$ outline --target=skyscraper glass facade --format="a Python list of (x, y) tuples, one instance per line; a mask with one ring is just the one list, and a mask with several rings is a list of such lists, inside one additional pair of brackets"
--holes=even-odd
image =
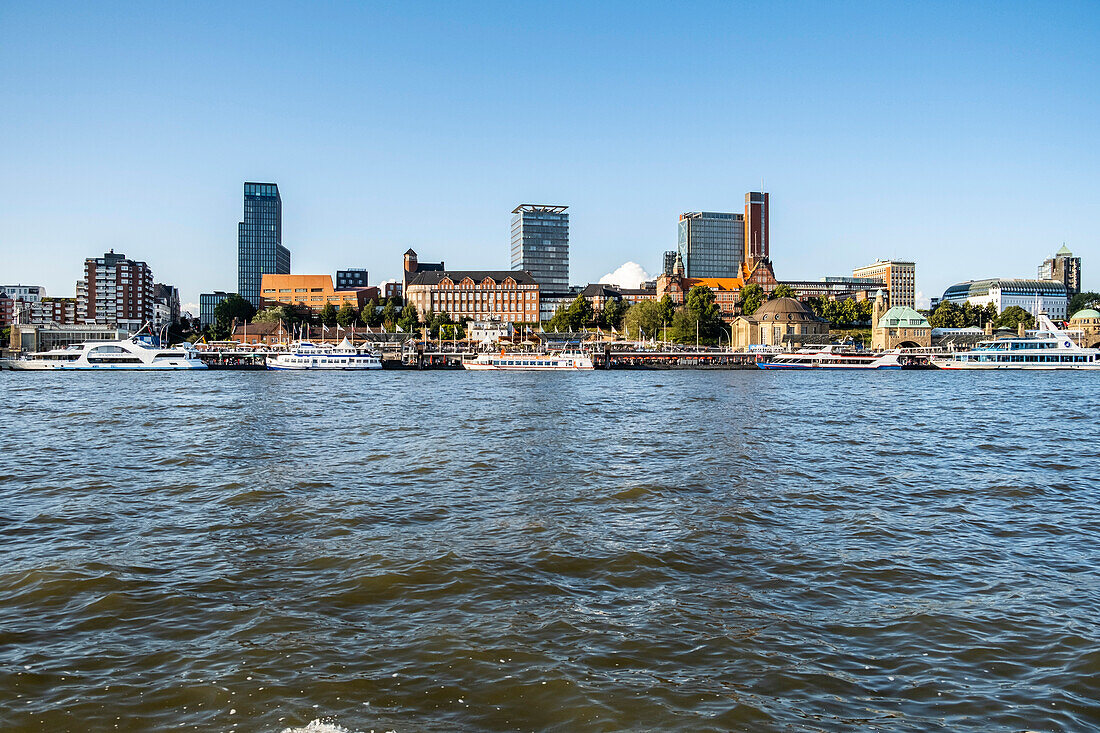
[(238, 292), (255, 307), (259, 309), (261, 277), (264, 273), (290, 274), (290, 251), (281, 245), (281, 198), (276, 184), (245, 182), (244, 187), (244, 220), (239, 223), (238, 238)]
[(678, 252), (685, 270), (685, 276), (690, 278), (739, 277), (744, 255), (744, 216), (738, 213), (694, 212), (680, 215), (678, 235)]
[(524, 204), (513, 210), (511, 237), (511, 270), (528, 270), (544, 291), (561, 292), (567, 291), (569, 286), (569, 216), (566, 212), (567, 206)]

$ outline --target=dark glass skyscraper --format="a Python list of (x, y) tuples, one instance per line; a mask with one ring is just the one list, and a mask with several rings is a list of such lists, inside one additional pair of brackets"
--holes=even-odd
[(691, 212), (680, 215), (678, 234), (678, 253), (685, 270), (685, 275), (690, 278), (730, 278), (739, 276), (744, 254), (744, 230), (743, 215), (736, 213), (702, 212)]
[(290, 251), (281, 245), (281, 198), (276, 183), (244, 183), (244, 220), (238, 224), (238, 292), (256, 308), (260, 306), (261, 276), (266, 273), (281, 274), (290, 274)]
[(523, 204), (513, 210), (511, 237), (511, 260), (512, 270), (529, 271), (545, 292), (566, 292), (569, 288), (569, 216), (566, 212), (567, 206)]

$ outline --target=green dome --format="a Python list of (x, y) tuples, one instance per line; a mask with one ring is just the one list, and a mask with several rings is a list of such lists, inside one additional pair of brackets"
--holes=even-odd
[(913, 308), (906, 306), (894, 306), (887, 310), (877, 324), (879, 328), (896, 327), (931, 328), (927, 319)]
[(1072, 316), (1070, 320), (1087, 319), (1100, 319), (1100, 312), (1094, 309), (1086, 309), (1079, 311)]

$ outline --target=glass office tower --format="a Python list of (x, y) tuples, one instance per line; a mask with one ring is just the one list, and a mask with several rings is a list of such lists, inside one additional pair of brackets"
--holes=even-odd
[(511, 238), (511, 270), (528, 270), (545, 292), (566, 292), (569, 288), (569, 216), (566, 212), (567, 206), (523, 204), (513, 210)]
[(281, 198), (276, 184), (248, 182), (244, 183), (244, 220), (238, 224), (238, 293), (259, 310), (261, 278), (264, 273), (290, 274), (290, 251), (281, 245)]
[(744, 255), (744, 221), (742, 213), (691, 212), (680, 215), (678, 238), (678, 253), (684, 266), (685, 276), (691, 278), (722, 278), (739, 277)]

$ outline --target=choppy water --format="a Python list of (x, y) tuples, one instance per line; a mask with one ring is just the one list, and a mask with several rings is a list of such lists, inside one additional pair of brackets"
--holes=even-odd
[(1085, 730), (1100, 727), (1100, 517), (1098, 509), (1100, 374), (944, 373), (821, 374), (742, 371), (556, 374), (394, 373), (0, 374), (5, 420), (0, 440), (0, 708), (4, 730), (324, 730), (383, 731), (842, 730)]

